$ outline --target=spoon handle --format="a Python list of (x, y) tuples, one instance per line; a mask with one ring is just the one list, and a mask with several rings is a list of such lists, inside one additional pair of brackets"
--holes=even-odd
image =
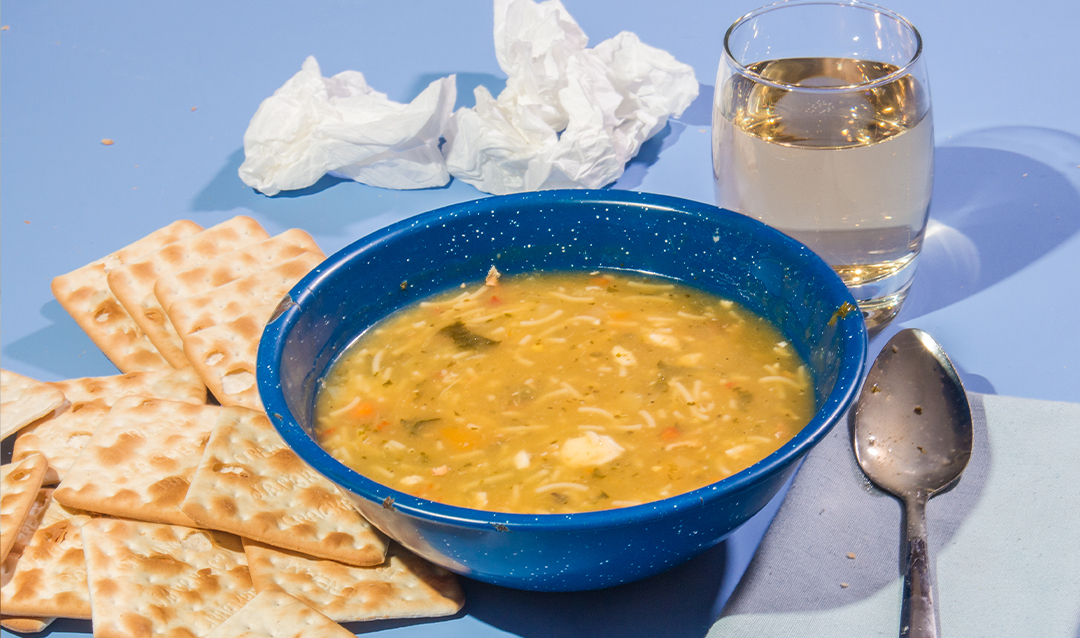
[(933, 583), (926, 537), (925, 509), (928, 496), (920, 493), (906, 498), (906, 527), (907, 567), (904, 579), (904, 591), (902, 604), (900, 638), (938, 638), (936, 610), (933, 599)]

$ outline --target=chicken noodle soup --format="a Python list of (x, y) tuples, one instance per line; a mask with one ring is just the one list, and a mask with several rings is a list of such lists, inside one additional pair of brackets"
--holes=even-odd
[(812, 384), (803, 362), (773, 326), (735, 303), (665, 280), (624, 273), (575, 272), (498, 277), (493, 268), (485, 284), (466, 287), (405, 308), (364, 333), (333, 366), (317, 396), (316, 427), (319, 443), (342, 462), (375, 481), (420, 497), (470, 508), (523, 513), (563, 513), (623, 507), (664, 498), (708, 485), (754, 464), (787, 442), (807, 423), (814, 411)]

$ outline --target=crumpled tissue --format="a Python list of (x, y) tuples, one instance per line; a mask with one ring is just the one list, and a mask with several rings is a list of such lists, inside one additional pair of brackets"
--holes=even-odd
[(262, 103), (254, 115), (244, 136), (245, 160), (238, 171), (243, 182), (267, 195), (313, 185), (326, 173), (375, 186), (394, 189), (411, 189), (443, 186), (451, 179), (438, 146), (456, 100), (456, 79), (453, 75), (434, 81), (409, 104), (400, 104), (368, 86), (361, 72), (346, 71), (325, 79), (314, 57), (307, 57), (299, 72)]
[(312, 185), (327, 173), (386, 188), (405, 189), (443, 186), (452, 176), (488, 193), (499, 194), (559, 188), (599, 188), (617, 179), (645, 141), (663, 129), (670, 116), (680, 116), (700, 90), (693, 69), (666, 52), (646, 45), (634, 34), (626, 31), (589, 49), (588, 38), (559, 0), (494, 0), (495, 58), (508, 78), (497, 99), (482, 85), (474, 90), (476, 106), (451, 112), (456, 98), (455, 75), (435, 81), (409, 104), (398, 104), (367, 86), (362, 74), (351, 70), (324, 79), (314, 58), (308, 57), (301, 71), (260, 105), (244, 136), (245, 160), (239, 171), (244, 183), (268, 195)]
[(645, 141), (663, 129), (670, 115), (678, 117), (697, 96), (699, 88), (693, 69), (665, 51), (643, 44), (634, 33), (623, 32), (589, 50), (587, 37), (559, 0), (495, 0), (495, 48), (499, 64), (508, 77), (505, 89), (495, 99), (483, 85), (475, 89), (476, 107), (456, 111), (450, 123), (443, 149), (450, 174), (486, 192), (496, 194), (559, 188), (599, 188), (617, 179)]

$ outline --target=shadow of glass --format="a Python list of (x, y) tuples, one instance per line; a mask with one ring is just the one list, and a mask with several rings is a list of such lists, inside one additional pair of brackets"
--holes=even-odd
[(596, 591), (561, 593), (526, 592), (463, 579), (468, 605), (466, 611), (476, 619), (518, 636), (595, 636), (646, 637), (665, 636), (675, 638), (704, 636), (712, 621), (712, 604), (721, 588), (727, 557), (726, 543), (720, 543), (687, 563), (642, 581)]
[(1080, 174), (1076, 171), (1080, 150), (1080, 137), (1059, 131), (1024, 127), (1011, 127), (972, 132), (936, 149), (935, 184), (929, 224), (914, 283), (897, 322), (909, 320), (954, 304), (991, 286), (1028, 266), (1080, 231)]
[[(846, 606), (871, 597), (894, 582), (902, 573), (900, 550), (902, 502), (874, 487), (859, 470), (851, 450), (849, 427), (838, 426), (810, 453), (773, 524), (724, 611), (724, 616), (822, 611)], [(980, 394), (972, 396), (970, 401), (975, 430), (971, 461), (958, 482), (948, 491), (930, 500), (927, 508), (928, 532), (931, 560), (940, 553), (970, 515), (986, 485), (991, 465), (991, 454), (986, 428), (985, 412)]]

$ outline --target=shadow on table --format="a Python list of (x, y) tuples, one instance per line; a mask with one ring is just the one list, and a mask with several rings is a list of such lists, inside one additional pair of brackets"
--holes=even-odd
[[(576, 636), (633, 638), (637, 637), (698, 638), (705, 635), (714, 617), (713, 604), (721, 587), (727, 561), (726, 543), (721, 543), (681, 566), (640, 582), (592, 592), (556, 593), (525, 592), (491, 585), (468, 579), (462, 579), (467, 603), (462, 613), (517, 636)], [(443, 618), (391, 620), (345, 623), (347, 629), (359, 636), (413, 625), (444, 622)], [(61, 619), (55, 622), (42, 634), (26, 634), (47, 636), (54, 633), (91, 634), (90, 622)]]
[[(358, 238), (354, 229), (359, 226), (360, 232), (369, 232), (395, 221), (438, 207), (489, 196), (469, 185), (454, 179), (442, 187), (409, 191), (385, 189), (363, 185), (346, 179), (324, 176), (313, 185), (268, 197), (243, 184), (237, 172), (244, 160), (243, 149), (238, 149), (229, 155), (222, 167), (188, 205), (193, 213), (244, 210), (266, 217), (286, 227), (301, 226), (314, 235), (347, 235)], [(706, 88), (679, 120), (673, 120), (655, 136), (643, 144), (637, 156), (628, 162), (624, 174), (615, 182), (620, 189), (633, 189), (640, 186), (649, 169), (659, 158), (663, 150), (675, 144), (686, 125), (698, 125), (704, 108), (706, 113), (711, 103), (711, 86)], [(483, 85), (495, 96), (505, 85), (505, 80), (489, 74), (459, 73), (457, 77), (458, 95), (456, 108), (475, 106), (473, 89)], [(416, 94), (434, 80), (449, 74), (423, 74), (417, 78), (414, 88)]]
[(649, 169), (659, 158), (662, 151), (676, 143), (687, 125), (672, 119), (661, 131), (643, 143), (637, 155), (627, 162), (623, 174), (614, 182), (606, 187), (616, 187), (621, 190), (634, 190), (640, 187), (648, 173)]
[(662, 636), (675, 638), (704, 636), (713, 619), (713, 605), (721, 588), (727, 560), (727, 544), (721, 543), (687, 563), (648, 579), (612, 588), (587, 592), (555, 593), (524, 592), (468, 580), (464, 581), (468, 603), (466, 611), (480, 621), (519, 636), (592, 636), (649, 637)]
[(25, 361), (62, 379), (90, 376), (116, 375), (120, 373), (114, 366), (59, 304), (53, 299), (42, 305), (40, 312), (48, 321), (45, 327), (10, 343), (5, 349), (4, 355)]
[[(1002, 127), (965, 133), (936, 149), (934, 196), (925, 241), (910, 294), (897, 318), (871, 339), (870, 360), (897, 331), (924, 316), (975, 295), (1031, 265), (1080, 232), (1080, 137), (1062, 131), (1030, 127)], [(993, 394), (997, 392), (986, 378), (959, 369), (966, 390)]]
[(714, 94), (714, 86), (706, 84), (699, 83), (699, 94), (694, 100), (675, 121), (680, 122), (689, 126), (702, 127), (711, 126)]
[[(230, 155), (220, 170), (189, 204), (192, 212), (248, 211), (270, 219), (285, 228), (300, 227), (316, 236), (321, 235), (359, 237), (353, 229), (356, 225), (369, 226), (364, 233), (430, 209), (457, 202), (485, 197), (483, 193), (463, 183), (452, 181), (444, 187), (411, 191), (377, 188), (326, 175), (309, 187), (282, 192), (273, 196), (267, 196), (245, 185), (238, 176), (238, 170), (244, 160), (244, 152), (241, 147)], [(427, 196), (418, 197), (417, 192)]]
[[(935, 311), (972, 296), (1030, 265), (1080, 231), (1080, 137), (1061, 131), (1029, 127), (1003, 127), (967, 133), (936, 149), (935, 183), (929, 223), (916, 277), (897, 324)], [(892, 335), (882, 334), (879, 340), (883, 343)]]
[[(902, 577), (901, 542), (902, 505), (899, 500), (873, 487), (858, 468), (851, 450), (849, 429), (841, 423), (809, 455), (783, 505), (723, 613), (724, 617), (825, 611), (853, 605), (859, 601), (870, 598)], [(971, 514), (987, 484), (992, 461), (982, 397), (976, 394), (970, 398), (975, 431), (971, 461), (959, 481), (929, 502), (927, 507), (928, 535), (931, 560), (941, 552)]]

